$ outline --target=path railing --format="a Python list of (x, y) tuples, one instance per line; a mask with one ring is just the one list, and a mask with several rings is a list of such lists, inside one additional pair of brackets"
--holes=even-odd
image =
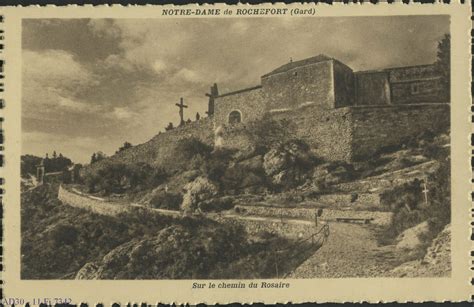
[[(273, 251), (274, 255), (275, 271), (276, 278), (280, 278), (279, 269), (280, 255), (281, 255), (291, 250), (297, 250), (301, 253), (306, 253), (314, 249), (314, 252), (321, 248), (328, 239), (330, 234), (330, 229), (329, 224), (324, 224), (319, 230), (304, 238), (299, 240), (295, 243), (285, 247), (286, 248), (275, 250)], [(299, 249), (303, 246), (310, 243), (308, 248), (302, 251)], [(284, 274), (281, 278), (286, 278), (291, 271)], [(315, 220), (315, 228), (317, 228), (317, 223)]]

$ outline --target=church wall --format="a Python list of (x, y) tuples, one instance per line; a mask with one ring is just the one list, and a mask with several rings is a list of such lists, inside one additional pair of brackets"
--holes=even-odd
[(356, 100), (355, 105), (386, 105), (391, 104), (390, 99), (390, 91), (389, 76), (386, 71), (378, 71), (374, 72), (360, 72), (355, 74), (355, 90)]
[(395, 104), (399, 104), (421, 102), (447, 102), (443, 98), (439, 72), (437, 72), (435, 65), (422, 65), (418, 66), (405, 67), (389, 69), (389, 76), (391, 87), (392, 102)]
[(441, 91), (441, 87), (440, 78), (436, 79), (394, 83), (391, 85), (392, 93), (392, 100), (394, 104), (402, 104), (420, 102), (447, 102), (443, 98)]
[(295, 137), (303, 140), (308, 143), (316, 156), (327, 161), (335, 161), (342, 160), (347, 161), (351, 159), (351, 146), (352, 130), (350, 109), (346, 107), (334, 109), (322, 110), (316, 105), (310, 105), (290, 111), (273, 114), (273, 118), (280, 120), (288, 120), (292, 122), (294, 131), (292, 131)]
[(417, 136), (425, 132), (431, 131), (435, 132), (449, 126), (450, 117), (449, 104), (415, 104), (411, 105), (383, 106), (373, 106), (355, 107), (351, 108), (353, 123), (353, 136), (351, 148), (355, 160), (374, 154), (383, 147), (399, 145), (409, 138)]
[(446, 94), (442, 92), (441, 79), (434, 65), (421, 65), (408, 67), (392, 68), (379, 71), (369, 71), (357, 72), (355, 75), (355, 85), (356, 105), (373, 105), (425, 103), (428, 102), (434, 103), (447, 102)]
[(266, 110), (266, 104), (263, 96), (261, 87), (257, 87), (237, 92), (234, 94), (225, 94), (217, 98), (215, 102), (215, 111), (214, 115), (215, 127), (224, 125), (228, 125), (228, 117), (229, 113), (235, 110), (240, 111), (242, 117), (241, 118), (243, 123), (255, 120), (262, 117)]
[(354, 75), (352, 69), (338, 61), (334, 60), (333, 62), (334, 72), (334, 79), (335, 101), (335, 107), (339, 107), (350, 106), (354, 104)]
[(319, 106), (320, 109), (327, 109), (333, 107), (334, 103), (333, 62), (330, 61), (323, 62), (297, 67), (286, 72), (279, 73), (262, 77), (262, 86), (265, 96), (268, 101), (268, 106), (269, 110), (291, 108), (295, 108), (304, 104), (313, 103)]

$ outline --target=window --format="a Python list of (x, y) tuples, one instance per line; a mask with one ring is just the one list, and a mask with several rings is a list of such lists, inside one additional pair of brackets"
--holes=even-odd
[(235, 110), (229, 113), (229, 123), (232, 124), (236, 124), (241, 122), (241, 115), (240, 111)]

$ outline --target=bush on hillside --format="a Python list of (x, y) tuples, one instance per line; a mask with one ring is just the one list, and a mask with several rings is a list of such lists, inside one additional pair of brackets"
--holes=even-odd
[(170, 156), (163, 162), (162, 166), (170, 173), (180, 172), (186, 170), (199, 169), (200, 165), (210, 157), (213, 148), (200, 140), (194, 137), (185, 138), (178, 141), (176, 146), (174, 147)]
[(181, 204), (183, 200), (183, 196), (181, 194), (168, 192), (164, 191), (161, 191), (156, 193), (150, 201), (150, 205), (154, 208), (172, 210), (179, 210)]
[(441, 162), (438, 170), (427, 178), (428, 198), (428, 204), (425, 204), (424, 196), (422, 193), (422, 182), (418, 180), (387, 191), (382, 195), (382, 204), (389, 206), (394, 213), (390, 224), (383, 232), (380, 237), (385, 243), (390, 243), (403, 231), (424, 221), (428, 221), (430, 228), (429, 235), (425, 235), (422, 239), (426, 242), (431, 241), (451, 220), (450, 174), (450, 164), (449, 159)]
[(218, 212), (226, 210), (228, 210), (234, 207), (234, 201), (232, 198), (228, 197), (221, 197), (219, 198), (215, 198), (201, 202), (199, 205), (200, 210), (203, 212)]
[(84, 182), (88, 188), (90, 193), (101, 192), (107, 195), (114, 193), (118, 193), (119, 194), (128, 191), (134, 192), (155, 187), (163, 183), (167, 178), (167, 173), (161, 168), (155, 168), (145, 163), (141, 162), (129, 164), (118, 162), (110, 162), (85, 174)]
[(194, 137), (189, 137), (191, 138), (187, 138), (179, 140), (176, 147), (177, 152), (183, 159), (188, 160), (197, 155), (200, 155), (204, 157), (208, 157), (212, 151), (213, 148)]
[(268, 115), (265, 115), (261, 120), (250, 122), (245, 130), (246, 135), (251, 142), (257, 150), (258, 153), (265, 153), (270, 149), (277, 146), (281, 145), (287, 142), (293, 138), (292, 134), (293, 128), (291, 121), (285, 120), (281, 120), (279, 121), (272, 118)]
[(64, 245), (70, 245), (74, 244), (77, 240), (78, 234), (78, 229), (73, 225), (68, 225), (60, 224), (52, 230), (51, 234), (51, 238), (55, 247), (60, 247)]

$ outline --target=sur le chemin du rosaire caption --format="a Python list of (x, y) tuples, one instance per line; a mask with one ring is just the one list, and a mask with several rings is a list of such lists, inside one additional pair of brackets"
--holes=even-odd
[(221, 281), (223, 282), (192, 282), (192, 289), (242, 289), (246, 288), (265, 289), (265, 288), (270, 289), (275, 289), (290, 288), (290, 283), (286, 282), (245, 282), (227, 282)]
[(265, 16), (278, 15), (283, 16), (287, 15), (292, 16), (315, 15), (317, 9), (313, 8), (304, 8), (306, 9), (298, 8), (228, 8), (224, 9), (216, 8), (171, 8), (167, 9), (163, 9), (161, 16), (229, 16), (233, 15), (238, 16)]

